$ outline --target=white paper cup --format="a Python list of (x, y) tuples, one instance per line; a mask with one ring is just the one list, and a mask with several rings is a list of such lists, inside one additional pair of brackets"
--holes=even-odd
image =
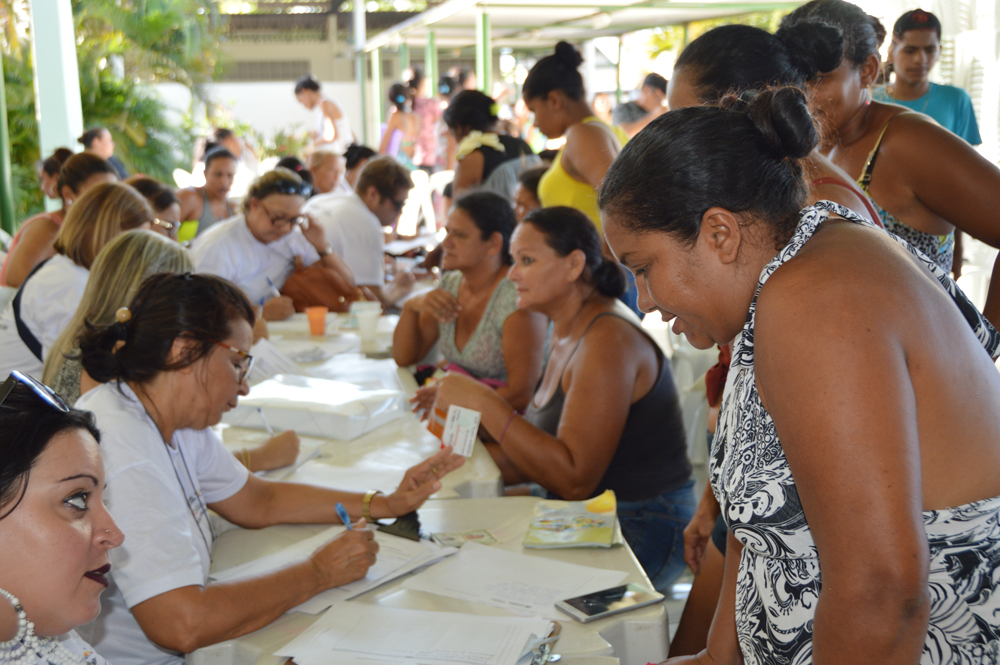
[(364, 310), (356, 313), (359, 326), (359, 332), (361, 340), (361, 347), (362, 351), (372, 351), (375, 347), (375, 337), (381, 312), (377, 310)]

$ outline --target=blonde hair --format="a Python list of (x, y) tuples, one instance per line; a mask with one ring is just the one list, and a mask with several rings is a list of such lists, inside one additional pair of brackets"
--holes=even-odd
[(135, 229), (155, 217), (145, 198), (129, 185), (114, 182), (98, 184), (89, 189), (70, 207), (54, 243), (54, 249), (71, 260), (76, 264), (89, 270), (103, 247), (124, 231)]
[(193, 268), (186, 249), (178, 243), (152, 231), (134, 230), (119, 235), (105, 246), (95, 260), (81, 301), (75, 314), (48, 354), (42, 376), (43, 383), (51, 386), (67, 358), (75, 350), (78, 336), (85, 331), (87, 325), (106, 326), (114, 323), (116, 311), (131, 302), (143, 281), (152, 274), (191, 272)]
[[(261, 199), (275, 193), (283, 193), (276, 190), (284, 185), (299, 190), (307, 186), (299, 175), (289, 169), (281, 167), (276, 168), (260, 176), (250, 185), (241, 205), (241, 209), (245, 217), (249, 212), (252, 199)], [(302, 198), (307, 198), (309, 193), (304, 193)]]

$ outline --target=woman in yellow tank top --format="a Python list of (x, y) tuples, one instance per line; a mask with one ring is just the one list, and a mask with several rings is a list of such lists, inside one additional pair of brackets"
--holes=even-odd
[(595, 116), (586, 99), (582, 77), (577, 68), (583, 60), (574, 47), (566, 42), (560, 42), (556, 46), (554, 54), (541, 59), (530, 71), (523, 85), (523, 96), (529, 109), (533, 112), (537, 128), (549, 138), (566, 137), (566, 143), (539, 184), (539, 199), (543, 207), (568, 206), (582, 211), (593, 221), (600, 231), (601, 226), (596, 191), (608, 169), (627, 139), (627, 135), (619, 128), (608, 125)]

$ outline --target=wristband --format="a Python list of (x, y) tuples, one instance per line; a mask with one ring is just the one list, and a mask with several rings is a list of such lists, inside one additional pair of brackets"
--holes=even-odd
[(319, 256), (322, 258), (327, 256), (333, 253), (333, 249), (331, 244), (327, 244), (326, 248), (322, 251), (318, 251)]
[(369, 490), (364, 496), (362, 506), (362, 517), (369, 523), (374, 521), (370, 513), (371, 503), (375, 495), (383, 493), (379, 490)]

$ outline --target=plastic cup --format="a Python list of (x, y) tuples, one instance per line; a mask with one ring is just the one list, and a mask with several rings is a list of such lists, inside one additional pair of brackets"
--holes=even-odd
[(310, 331), (311, 335), (318, 336), (325, 335), (326, 329), (326, 321), (328, 310), (327, 306), (313, 306), (306, 308), (306, 312), (309, 323)]
[(358, 321), (362, 350), (370, 350), (374, 348), (375, 344), (375, 336), (379, 319), (381, 314), (380, 310), (363, 310), (356, 313)]

